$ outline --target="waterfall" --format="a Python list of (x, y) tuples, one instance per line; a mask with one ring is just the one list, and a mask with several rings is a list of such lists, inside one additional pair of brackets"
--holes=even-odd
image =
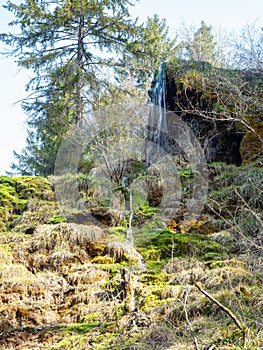
[(126, 184), (126, 181), (129, 179), (126, 177), (124, 177), (121, 182), (121, 184), (128, 196), (124, 196), (129, 198), (124, 198), (126, 199), (125, 208), (126, 213), (127, 211), (128, 216), (127, 233), (126, 242), (129, 244), (134, 245), (133, 234), (132, 226), (133, 214), (133, 199), (132, 192)]
[[(127, 225), (126, 241), (125, 245), (133, 249), (136, 253), (135, 255), (138, 262), (138, 266), (139, 268), (144, 270), (146, 268), (143, 257), (140, 253), (138, 253), (135, 247), (134, 242), (132, 223), (133, 217), (133, 196), (132, 192), (127, 185), (126, 182), (128, 179), (128, 177), (124, 177), (121, 182), (121, 183), (125, 197), (125, 212), (128, 216)], [(132, 293), (132, 298), (136, 298), (134, 296), (134, 290)]]
[(152, 128), (153, 128), (154, 132), (153, 139), (156, 144), (160, 147), (165, 148), (166, 144), (167, 123), (166, 116), (166, 62), (162, 62), (158, 69), (158, 73), (154, 82), (151, 92), (151, 101), (153, 105), (149, 123)]
[(166, 105), (166, 62), (164, 62), (159, 66), (157, 74), (152, 84), (150, 95), (152, 106), (151, 110), (149, 115), (148, 124), (149, 129), (146, 143), (145, 148), (146, 161), (150, 164), (154, 163), (160, 156), (165, 154), (167, 146), (168, 130), (167, 126)]

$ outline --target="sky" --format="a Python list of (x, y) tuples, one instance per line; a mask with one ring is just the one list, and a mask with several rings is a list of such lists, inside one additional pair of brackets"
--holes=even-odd
[[(170, 36), (175, 35), (177, 29), (183, 23), (188, 27), (192, 25), (199, 26), (202, 20), (207, 24), (215, 27), (219, 27), (228, 31), (239, 30), (247, 24), (256, 22), (263, 27), (263, 0), (219, 0), (215, 1), (207, 0), (139, 0), (131, 10), (131, 14), (135, 17), (139, 17), (139, 21), (142, 22), (156, 13), (161, 18), (166, 18), (166, 22), (170, 29)], [(13, 58), (9, 58), (0, 56), (0, 74), (1, 78), (0, 91), (0, 175), (4, 175), (6, 171), (10, 171), (10, 164), (15, 161), (13, 155), (13, 151), (21, 153), (26, 144), (26, 116), (22, 109), (18, 101), (26, 97), (25, 86), (30, 78), (30, 73), (25, 70), (21, 70), (16, 64)], [(11, 13), (1, 7), (8, 1), (6, 0), (0, 0), (0, 33), (9, 31), (8, 24), (13, 18)], [(0, 42), (0, 52), (4, 50), (3, 44)]]

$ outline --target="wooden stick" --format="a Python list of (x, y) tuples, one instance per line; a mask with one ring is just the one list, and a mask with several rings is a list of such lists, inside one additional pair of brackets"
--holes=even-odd
[(212, 296), (206, 291), (203, 289), (199, 283), (195, 283), (195, 285), (200, 292), (202, 293), (217, 305), (218, 305), (221, 310), (225, 312), (230, 316), (237, 326), (241, 331), (244, 331), (246, 327), (243, 324), (236, 316), (233, 312), (222, 304)]

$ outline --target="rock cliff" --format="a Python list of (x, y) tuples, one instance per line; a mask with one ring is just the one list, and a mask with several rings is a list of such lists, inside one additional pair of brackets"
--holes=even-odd
[[(175, 59), (166, 64), (166, 94), (161, 106), (172, 112), (179, 117), (191, 128), (203, 147), (208, 162), (222, 161), (228, 164), (238, 165), (250, 159), (256, 159), (262, 152), (263, 125), (262, 121), (263, 111), (263, 98), (262, 94), (263, 82), (263, 72), (231, 70), (215, 68), (206, 62), (182, 61)], [(158, 74), (152, 84), (151, 97), (154, 104), (159, 99), (153, 96), (156, 91), (156, 85), (160, 85)], [(159, 73), (163, 74), (162, 69)]]

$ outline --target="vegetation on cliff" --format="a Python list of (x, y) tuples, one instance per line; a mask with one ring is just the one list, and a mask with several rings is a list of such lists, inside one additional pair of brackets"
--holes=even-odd
[[(199, 29), (178, 44), (169, 38), (165, 21), (155, 16), (140, 27), (129, 17), (129, 0), (62, 1), (57, 4), (49, 1), (24, 0), (18, 5), (9, 1), (5, 7), (14, 13), (21, 32), (1, 35), (0, 40), (11, 46), (22, 67), (33, 69), (36, 77), (27, 85), (35, 94), (22, 104), (29, 117), (29, 133), (25, 152), (18, 156), (19, 164), (13, 167), (24, 175), (38, 174), (44, 176), (0, 176), (0, 347), (4, 350), (18, 349), (33, 350), (135, 349), (256, 350), (263, 348), (263, 327), (262, 258), (263, 254), (262, 147), (262, 58), (246, 46), (262, 45), (262, 34), (237, 47), (238, 58), (229, 65), (218, 53), (211, 27), (202, 22)], [(149, 121), (148, 108), (128, 108), (134, 100), (143, 101), (152, 76), (162, 59), (161, 80), (156, 74), (154, 82), (163, 94), (158, 100), (158, 120)], [(92, 113), (93, 124), (84, 125), (84, 114), (97, 109), (98, 113)], [(162, 106), (174, 112), (163, 113)], [(112, 106), (119, 101), (126, 101), (120, 106)], [(107, 77), (114, 74), (117, 81)]]
[(168, 225), (163, 222), (156, 223), (154, 206), (150, 217), (148, 210), (142, 221), (141, 213), (135, 213), (139, 218), (135, 233), (135, 249), (125, 242), (126, 226), (108, 227), (113, 223), (95, 225), (91, 222), (73, 223), (60, 216), (52, 188), (46, 179), (35, 177), (1, 177), (1, 184), (8, 194), (2, 195), (3, 224), (0, 239), (0, 272), (1, 278), (0, 315), (1, 349), (165, 349), (169, 348), (184, 349), (208, 348), (257, 350), (262, 347), (262, 226), (262, 203), (257, 184), (262, 180), (260, 163), (241, 167), (229, 166), (223, 163), (214, 163), (209, 169), (212, 179), (208, 196), (207, 206), (199, 219), (188, 223), (180, 221), (180, 216)]

